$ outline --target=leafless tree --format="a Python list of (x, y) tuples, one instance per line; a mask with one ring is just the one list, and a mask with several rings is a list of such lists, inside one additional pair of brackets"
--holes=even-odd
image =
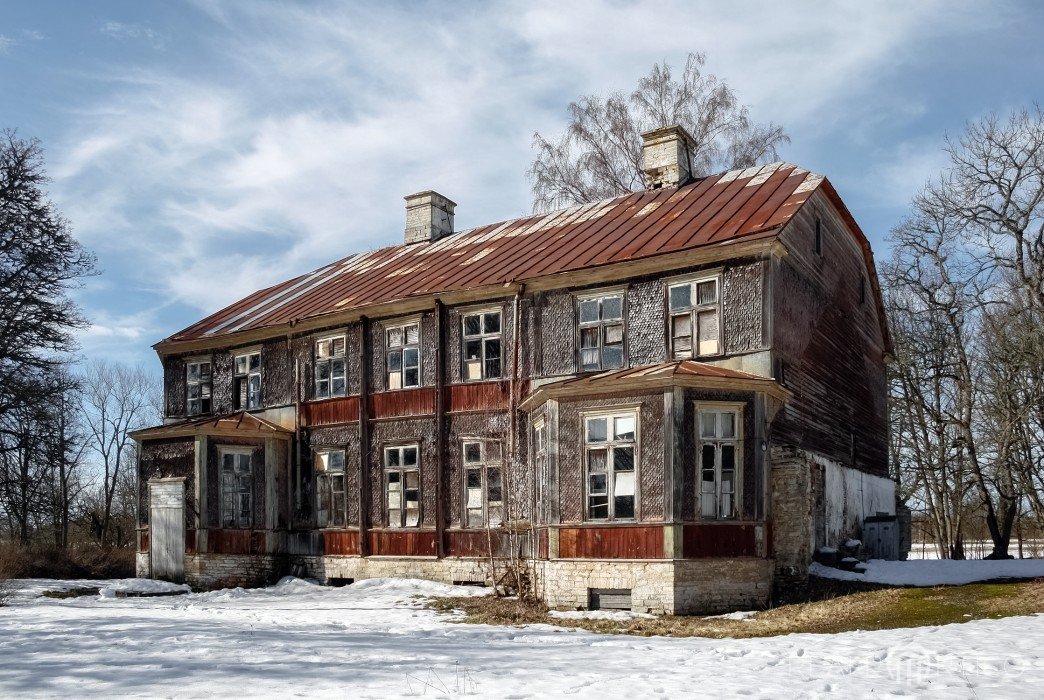
[(705, 54), (691, 53), (679, 79), (667, 63), (657, 64), (628, 97), (618, 91), (605, 98), (589, 94), (569, 105), (570, 120), (562, 137), (554, 142), (536, 132), (533, 142), (537, 155), (528, 172), (532, 185), (535, 212), (613, 197), (644, 188), (640, 134), (651, 129), (677, 124), (686, 128), (694, 139), (690, 159), (695, 176), (707, 175), (717, 170), (745, 167), (778, 159), (777, 147), (790, 141), (783, 128), (771, 123), (762, 125), (752, 121), (747, 107), (741, 104), (735, 92), (715, 75), (704, 73)]
[(96, 361), (89, 365), (82, 379), (82, 391), (81, 410), (88, 439), (89, 452), (97, 459), (101, 480), (98, 506), (92, 510), (91, 517), (96, 537), (102, 544), (109, 541), (114, 501), (124, 483), (125, 472), (130, 468), (128, 457), (133, 455), (132, 440), (127, 433), (155, 420), (156, 392), (152, 378), (140, 367), (130, 367), (103, 361)]

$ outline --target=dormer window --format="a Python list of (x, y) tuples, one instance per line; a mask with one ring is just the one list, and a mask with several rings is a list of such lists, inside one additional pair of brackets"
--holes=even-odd
[(624, 335), (623, 304), (623, 290), (615, 292), (581, 296), (578, 301), (579, 342), (580, 348), (579, 364), (582, 371), (593, 371), (623, 368), (624, 359), (623, 343)]
[(212, 389), (212, 377), (211, 362), (209, 358), (204, 360), (191, 360), (186, 363), (186, 383), (187, 389), (186, 412), (187, 416), (193, 416), (209, 414), (212, 409), (211, 397)]
[(387, 389), (392, 390), (420, 386), (420, 354), (419, 321), (399, 325), (387, 327), (386, 334)]
[(715, 275), (669, 285), (668, 290), (670, 318), (671, 356), (677, 360), (721, 354), (720, 323), (720, 276)]
[(235, 410), (249, 410), (261, 407), (261, 382), (260, 351), (255, 351), (234, 356), (233, 398)]
[(345, 395), (346, 387), (345, 336), (336, 336), (317, 340), (315, 348), (315, 398), (326, 398)]

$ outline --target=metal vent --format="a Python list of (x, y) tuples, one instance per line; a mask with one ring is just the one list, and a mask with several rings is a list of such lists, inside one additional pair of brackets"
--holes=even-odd
[(595, 589), (589, 589), (589, 609), (594, 610), (631, 610), (631, 589)]

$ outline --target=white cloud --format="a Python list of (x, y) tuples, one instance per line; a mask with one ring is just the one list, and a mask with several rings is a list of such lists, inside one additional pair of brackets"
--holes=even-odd
[(163, 36), (151, 28), (145, 25), (112, 21), (107, 21), (101, 25), (99, 32), (115, 39), (140, 41), (156, 49), (164, 48), (166, 42)]
[[(710, 68), (733, 84), (758, 120), (782, 121), (796, 137), (815, 138), (818, 133), (863, 115), (870, 120), (883, 110), (899, 119), (915, 118), (919, 106), (909, 102), (874, 111), (869, 100), (914, 57), (926, 35), (957, 31), (979, 20), (970, 9), (949, 13), (938, 3), (848, 4), (795, 6), (765, 1), (729, 13), (716, 4), (669, 1), (625, 3), (590, 0), (566, 3), (543, 0), (523, 5), (407, 7), (397, 5), (200, 2), (196, 42), (178, 48), (205, 55), (206, 69), (112, 67), (98, 76), (106, 97), (72, 114), (66, 145), (52, 167), (60, 202), (86, 243), (126, 259), (128, 275), (170, 300), (209, 312), (251, 291), (355, 251), (397, 241), (401, 235), (404, 194), (433, 187), (459, 202), (458, 223), (475, 225), (523, 214), (529, 205), (525, 171), (533, 130), (553, 133), (562, 127), (566, 102), (582, 93), (627, 89), (658, 59), (680, 64), (691, 49), (707, 50)], [(100, 30), (111, 37), (157, 43), (165, 40), (148, 26), (108, 22)], [(95, 333), (117, 338), (150, 324), (113, 322)], [(910, 151), (907, 170), (924, 167)], [(889, 176), (902, 188), (904, 169)]]

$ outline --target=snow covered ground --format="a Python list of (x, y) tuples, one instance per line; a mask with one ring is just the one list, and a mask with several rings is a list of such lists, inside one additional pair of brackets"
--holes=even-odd
[(896, 561), (870, 560), (865, 573), (849, 572), (815, 563), (811, 565), (810, 574), (825, 578), (906, 586), (958, 585), (987, 580), (1008, 578), (1025, 579), (1044, 577), (1044, 559), (1013, 559), (1009, 560), (925, 560)]
[(462, 696), (516, 698), (570, 695), (593, 698), (706, 696), (805, 697), (824, 695), (908, 697), (929, 693), (932, 697), (1037, 697), (1044, 681), (1044, 616), (975, 621), (942, 627), (823, 635), (800, 634), (759, 640), (672, 639), (601, 635), (543, 625), (519, 628), (453, 624), (446, 617), (422, 607), (416, 595), (481, 595), (484, 590), (418, 581), (371, 580), (343, 588), (325, 588), (292, 578), (277, 587), (256, 591), (231, 590), (162, 598), (79, 597), (61, 600), (19, 595), (12, 606), (0, 610), (0, 697), (45, 696), (250, 696), (431, 697)]

